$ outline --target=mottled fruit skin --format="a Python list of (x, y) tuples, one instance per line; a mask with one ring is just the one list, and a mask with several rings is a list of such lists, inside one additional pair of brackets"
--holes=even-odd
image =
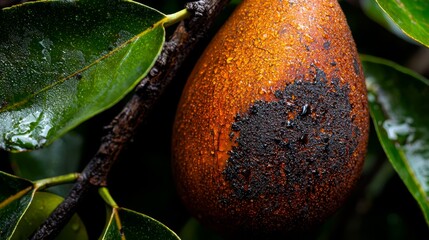
[(195, 217), (209, 226), (222, 232), (241, 234), (279, 234), (316, 225), (335, 212), (346, 199), (360, 175), (367, 146), (369, 118), (363, 72), (352, 36), (337, 0), (244, 0), (209, 45), (195, 67), (189, 78), (178, 107), (173, 133), (173, 169), (179, 193), (184, 203)]

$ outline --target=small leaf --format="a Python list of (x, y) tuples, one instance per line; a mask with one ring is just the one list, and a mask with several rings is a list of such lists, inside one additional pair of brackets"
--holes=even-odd
[(158, 221), (150, 217), (140, 213), (128, 209), (113, 207), (110, 217), (104, 232), (101, 239), (104, 240), (119, 240), (123, 239), (132, 240), (145, 240), (143, 239), (152, 240), (181, 240), (174, 232), (164, 225)]
[(4, 172), (0, 172), (0, 235), (0, 239), (8, 239), (12, 235), (20, 220), (29, 206), (32, 200), (35, 191), (33, 185), (30, 181), (13, 176)]
[(388, 0), (376, 0), (379, 5), (396, 24), (409, 36), (413, 39), (429, 47), (429, 1), (425, 0), (394, 0), (396, 1)]
[[(46, 219), (52, 212), (64, 199), (57, 195), (51, 193), (43, 192), (36, 192), (30, 205), (22, 218), (19, 223), (11, 239), (12, 240), (17, 240), (26, 239), (37, 229), (39, 225), (43, 223)], [(56, 238), (56, 239), (67, 240), (87, 240), (88, 238), (86, 228), (81, 220), (77, 214), (74, 214), (66, 226), (64, 227)]]
[(15, 151), (20, 151), (37, 148), (49, 143), (80, 123), (116, 103), (136, 85), (139, 79), (146, 75), (159, 54), (164, 42), (165, 34), (164, 23), (169, 21), (167, 16), (153, 9), (131, 1), (119, 0), (77, 0), (57, 1), (43, 1), (31, 2), (0, 10), (0, 148)]
[[(45, 148), (29, 152), (11, 153), (12, 166), (16, 175), (31, 180), (38, 180), (57, 176), (78, 171), (83, 145), (83, 137), (74, 131), (71, 131), (66, 134), (52, 143), (52, 144)], [(68, 192), (71, 186), (65, 184), (50, 188), (49, 190), (61, 196), (65, 196)]]
[(426, 103), (429, 98), (429, 81), (418, 75), (410, 70), (388, 61), (370, 56), (361, 56), (362, 61), (365, 72), (370, 111), (380, 143), (394, 168), (419, 204), (422, 210), (428, 224), (429, 224), (429, 115), (429, 104)]

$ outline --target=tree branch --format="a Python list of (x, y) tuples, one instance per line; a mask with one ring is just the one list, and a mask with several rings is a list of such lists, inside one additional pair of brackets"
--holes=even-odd
[(114, 163), (126, 145), (132, 139), (137, 128), (142, 122), (169, 83), (170, 83), (185, 59), (190, 53), (198, 41), (206, 34), (208, 29), (212, 26), (215, 19), (230, 0), (200, 0), (200, 1), (189, 3), (186, 6), (191, 13), (191, 18), (179, 24), (172, 36), (165, 44), (160, 56), (148, 75), (139, 84), (136, 88), (133, 96), (122, 110), (111, 122), (106, 128), (107, 132), (101, 141), (100, 147), (83, 171), (80, 177), (71, 190), (68, 196), (39, 228), (34, 234), (31, 239), (53, 239), (61, 230), (76, 211), (78, 206), (84, 199), (88, 193), (98, 187), (106, 186), (107, 177)]

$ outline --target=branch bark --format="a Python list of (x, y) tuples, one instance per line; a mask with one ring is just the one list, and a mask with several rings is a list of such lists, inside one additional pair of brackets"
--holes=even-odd
[(189, 3), (185, 6), (191, 13), (191, 17), (187, 20), (179, 24), (172, 36), (165, 44), (161, 54), (150, 72), (138, 85), (133, 96), (122, 110), (111, 122), (106, 128), (107, 132), (101, 141), (99, 149), (82, 172), (79, 178), (64, 201), (58, 206), (50, 216), (36, 231), (31, 238), (32, 240), (45, 239), (52, 239), (57, 235), (70, 219), (89, 192), (95, 190), (97, 187), (106, 186), (107, 177), (114, 163), (115, 162), (127, 143), (131, 141), (138, 127), (159, 98), (166, 87), (173, 79), (181, 65), (199, 40), (206, 34), (208, 29), (212, 26), (215, 19), (230, 0), (202, 0)]

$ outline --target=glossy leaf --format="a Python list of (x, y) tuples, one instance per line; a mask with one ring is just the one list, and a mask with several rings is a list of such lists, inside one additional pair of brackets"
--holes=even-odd
[(145, 215), (128, 209), (115, 207), (113, 208), (107, 225), (101, 239), (104, 240), (121, 240), (123, 236), (126, 240), (145, 240), (143, 239), (152, 240), (156, 239), (163, 240), (180, 240), (180, 238), (172, 231), (167, 227), (158, 221), (150, 217)]
[(429, 81), (405, 68), (386, 60), (368, 56), (362, 56), (362, 62), (365, 71), (370, 111), (380, 143), (394, 168), (419, 204), (428, 224), (429, 222), (429, 105), (427, 102), (429, 98)]
[(388, 0), (376, 0), (379, 5), (396, 24), (409, 36), (413, 39), (429, 47), (429, 1), (425, 0), (394, 0), (396, 1)]
[(35, 191), (33, 185), (30, 181), (13, 176), (3, 172), (0, 172), (0, 235), (0, 239), (7, 239), (11, 236), (20, 220), (29, 206), (32, 200)]
[(375, 0), (359, 0), (362, 9), (368, 17), (382, 26), (397, 36), (411, 43), (416, 44), (416, 42), (403, 32), (399, 27), (382, 9)]
[(50, 142), (85, 120), (116, 103), (137, 84), (138, 80), (146, 74), (159, 54), (163, 44), (165, 32), (163, 24), (168, 20), (167, 16), (153, 9), (131, 1), (119, 0), (71, 0), (67, 1), (43, 1), (31, 2), (0, 10), (0, 148), (16, 151), (38, 148)]

